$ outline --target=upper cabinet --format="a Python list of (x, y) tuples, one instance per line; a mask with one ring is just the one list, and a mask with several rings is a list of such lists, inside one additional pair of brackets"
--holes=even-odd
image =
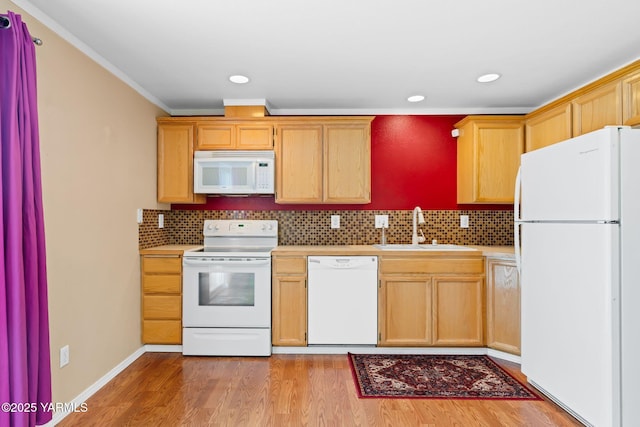
[(309, 123), (279, 125), (277, 129), (276, 160), (276, 201), (280, 203), (318, 203), (322, 201), (323, 191), (323, 154), (322, 125)]
[(622, 82), (623, 115), (623, 124), (626, 125), (633, 126), (640, 125), (640, 70), (627, 75)]
[(523, 116), (468, 116), (454, 125), (459, 131), (457, 143), (457, 203), (462, 204), (487, 203), (495, 204), (513, 203), (513, 198), (515, 179), (524, 147), (524, 121)]
[(217, 122), (202, 122), (197, 124), (197, 139), (196, 146), (197, 150), (269, 150), (273, 149), (274, 141), (274, 125), (271, 123), (255, 121), (231, 122), (227, 121)]
[(573, 136), (578, 136), (596, 130), (600, 129), (607, 125), (622, 125), (622, 83), (620, 79), (598, 87), (578, 96), (572, 100), (573, 115)]
[(324, 125), (324, 176), (323, 187), (324, 191), (323, 202), (328, 203), (369, 203), (371, 199), (371, 167), (370, 163), (371, 153), (370, 130), (370, 121), (355, 123), (328, 123)]
[(280, 123), (276, 129), (276, 203), (311, 203), (362, 204), (371, 202), (370, 125), (372, 117), (344, 118), (326, 118)]
[(640, 126), (640, 61), (631, 64), (616, 71), (526, 115), (526, 152), (531, 151), (608, 126)]
[(165, 203), (206, 203), (206, 195), (193, 194), (193, 159), (195, 150), (274, 150), (276, 154), (276, 202), (296, 204), (362, 204), (371, 202), (371, 145), (370, 128), (373, 116), (311, 117), (262, 117), (258, 118), (194, 117), (158, 118), (158, 201)]
[(157, 140), (157, 198), (160, 203), (205, 203), (207, 198), (203, 195), (197, 195), (193, 193), (193, 172), (194, 140), (195, 124), (186, 122), (174, 123), (159, 122)]
[(566, 102), (551, 108), (537, 111), (526, 116), (525, 129), (525, 143), (527, 152), (547, 146), (567, 139), (572, 137), (572, 124), (571, 103)]

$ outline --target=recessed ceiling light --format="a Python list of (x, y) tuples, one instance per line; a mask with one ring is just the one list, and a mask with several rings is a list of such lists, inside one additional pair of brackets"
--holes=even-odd
[(501, 77), (501, 75), (496, 73), (490, 73), (479, 76), (477, 79), (478, 82), (483, 83), (493, 82)]
[(230, 81), (237, 84), (243, 84), (249, 82), (249, 78), (243, 75), (233, 75), (229, 77), (229, 79)]
[(419, 95), (415, 95), (407, 98), (408, 102), (420, 102), (424, 100), (425, 98), (425, 96)]

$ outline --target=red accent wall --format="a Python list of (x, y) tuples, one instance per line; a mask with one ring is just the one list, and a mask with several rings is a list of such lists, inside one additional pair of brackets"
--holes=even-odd
[(456, 202), (456, 139), (451, 136), (453, 125), (465, 116), (438, 116), (385, 115), (375, 117), (371, 126), (372, 200), (370, 204), (358, 205), (321, 205), (275, 204), (274, 196), (237, 198), (229, 197), (208, 197), (206, 205), (172, 205), (172, 209), (237, 210), (398, 210), (413, 209), (416, 205), (427, 210), (454, 210), (459, 208), (476, 209), (506, 209), (510, 206), (459, 206)]

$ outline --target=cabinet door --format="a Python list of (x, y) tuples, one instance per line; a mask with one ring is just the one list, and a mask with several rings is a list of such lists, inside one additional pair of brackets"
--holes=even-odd
[(555, 143), (563, 141), (572, 137), (572, 125), (571, 104), (567, 102), (544, 112), (527, 116), (525, 130), (526, 152), (532, 151)]
[(433, 312), (434, 338), (433, 343), (437, 345), (458, 346), (483, 346), (484, 295), (482, 278), (464, 277), (433, 277), (433, 284), (434, 288), (433, 303), (434, 307)]
[(236, 132), (236, 127), (232, 124), (226, 123), (212, 124), (197, 124), (197, 150), (227, 150), (235, 148)]
[(432, 308), (432, 284), (430, 278), (408, 277), (400, 277), (396, 278), (382, 278), (379, 293), (379, 346), (425, 346), (431, 344), (432, 330), (431, 316)]
[(623, 79), (622, 86), (623, 112), (623, 125), (635, 126), (640, 124), (640, 72), (636, 72)]
[(464, 123), (460, 129), (457, 154), (458, 182), (457, 200), (459, 204), (482, 203), (513, 203), (513, 198), (515, 179), (524, 147), (524, 125), (522, 117), (508, 118), (497, 116), (484, 117), (476, 119), (471, 116), (459, 123)]
[(203, 195), (194, 195), (193, 190), (193, 160), (194, 128), (193, 124), (158, 124), (158, 139), (157, 152), (158, 164), (157, 197), (160, 203), (205, 203), (207, 198)]
[(182, 326), (181, 321), (177, 320), (143, 320), (142, 341), (143, 343), (152, 344), (182, 344)]
[(518, 274), (514, 259), (487, 258), (487, 345), (492, 348), (514, 354), (520, 355), (520, 287)]
[(272, 298), (272, 344), (275, 346), (307, 346), (307, 299), (306, 276), (281, 276), (275, 275), (273, 279)]
[(277, 128), (276, 163), (276, 203), (322, 203), (323, 170), (322, 125), (301, 124), (299, 125), (284, 125)]
[(371, 202), (370, 191), (371, 170), (370, 163), (370, 126), (368, 123), (355, 125), (343, 124), (334, 124), (326, 125), (324, 129), (324, 193), (323, 202), (328, 203), (367, 203)]
[(596, 130), (600, 129), (607, 125), (621, 125), (623, 121), (622, 114), (622, 81), (615, 81), (602, 86), (576, 98), (572, 101), (573, 115), (573, 137), (578, 136)]
[(254, 123), (250, 124), (238, 124), (236, 128), (236, 148), (242, 150), (257, 150), (255, 149), (269, 150), (273, 149), (274, 131), (274, 127), (272, 124), (264, 123)]
[(145, 320), (152, 319), (167, 319), (180, 320), (182, 315), (182, 297), (179, 295), (147, 295), (149, 294), (143, 296), (143, 316)]

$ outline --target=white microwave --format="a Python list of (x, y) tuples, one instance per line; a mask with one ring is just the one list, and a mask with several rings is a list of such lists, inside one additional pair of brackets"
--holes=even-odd
[(274, 194), (274, 182), (275, 172), (273, 151), (196, 151), (194, 158), (194, 192), (202, 194)]

